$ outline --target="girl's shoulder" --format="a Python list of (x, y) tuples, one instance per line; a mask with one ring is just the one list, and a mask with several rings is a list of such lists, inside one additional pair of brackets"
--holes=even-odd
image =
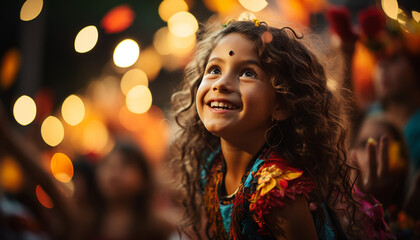
[(273, 207), (284, 207), (287, 200), (289, 199), (294, 200), (298, 195), (302, 195), (308, 199), (311, 192), (315, 187), (315, 185), (308, 177), (304, 176), (303, 171), (295, 167), (291, 166), (290, 162), (281, 157), (280, 155), (273, 151), (270, 151), (264, 159), (259, 159), (255, 162), (257, 171), (251, 171), (250, 175), (251, 180), (249, 185), (250, 191), (250, 204), (249, 209), (256, 215), (258, 219), (263, 219), (264, 215), (268, 214)]

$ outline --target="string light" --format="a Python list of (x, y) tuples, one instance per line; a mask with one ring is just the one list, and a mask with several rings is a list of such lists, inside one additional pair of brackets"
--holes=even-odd
[(48, 116), (43, 122), (41, 126), (41, 135), (43, 139), (46, 143), (52, 147), (54, 147), (61, 143), (64, 137), (64, 128), (60, 120), (57, 118), (53, 116)]
[(16, 121), (20, 124), (24, 126), (29, 124), (35, 119), (36, 115), (36, 111), (37, 111), (35, 103), (33, 99), (26, 95), (22, 95), (24, 96), (19, 97), (15, 103), (13, 109), (13, 114)]
[(30, 21), (34, 19), (41, 13), (43, 6), (43, 0), (27, 0), (22, 6), (20, 13), (20, 19), (23, 21)]
[(90, 25), (80, 30), (75, 39), (74, 44), (75, 51), (80, 53), (84, 53), (88, 52), (92, 49), (93, 49), (96, 44), (98, 40), (98, 31), (96, 27), (92, 25)]
[(115, 49), (113, 57), (114, 62), (116, 66), (124, 68), (131, 66), (136, 62), (139, 56), (140, 50), (139, 45), (134, 40), (130, 39), (126, 39), (119, 43)]
[(66, 98), (62, 105), (61, 109), (63, 118), (69, 125), (74, 126), (80, 123), (83, 119), (85, 115), (85, 107), (83, 102), (78, 96), (74, 95), (70, 95), (70, 96)]

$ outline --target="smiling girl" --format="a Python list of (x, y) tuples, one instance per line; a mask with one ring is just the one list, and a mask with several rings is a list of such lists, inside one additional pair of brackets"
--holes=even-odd
[(178, 92), (174, 94), (172, 100), (176, 114), (176, 121), (181, 128), (173, 149), (173, 167), (182, 174), (182, 182), (185, 192), (183, 203), (186, 209), (182, 230), (192, 237), (202, 238), (201, 223), (205, 218), (205, 237), (214, 239), (347, 239), (336, 213), (345, 223), (345, 232), (355, 240), (360, 231), (355, 222), (358, 218), (357, 203), (352, 196), (349, 167), (346, 162), (345, 140), (346, 132), (338, 98), (328, 89), (324, 67), (313, 53), (306, 48), (301, 38), (290, 28), (273, 28), (255, 21), (233, 21), (223, 28), (207, 29), (200, 33), (195, 58), (187, 67), (184, 80)]

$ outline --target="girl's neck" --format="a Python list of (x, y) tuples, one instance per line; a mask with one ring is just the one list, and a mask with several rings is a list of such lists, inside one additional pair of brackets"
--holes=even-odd
[(244, 144), (242, 145), (233, 143), (224, 139), (221, 139), (221, 150), (226, 163), (226, 168), (225, 185), (227, 194), (229, 195), (236, 191), (239, 186), (241, 182), (242, 177), (245, 173), (248, 166), (250, 162), (263, 146), (266, 141), (263, 139), (259, 141), (252, 141), (251, 140), (252, 144)]

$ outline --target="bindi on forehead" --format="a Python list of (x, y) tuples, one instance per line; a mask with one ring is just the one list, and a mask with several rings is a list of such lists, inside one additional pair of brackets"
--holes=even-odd
[(235, 54), (233, 50), (230, 50), (229, 52), (229, 56), (233, 56)]

